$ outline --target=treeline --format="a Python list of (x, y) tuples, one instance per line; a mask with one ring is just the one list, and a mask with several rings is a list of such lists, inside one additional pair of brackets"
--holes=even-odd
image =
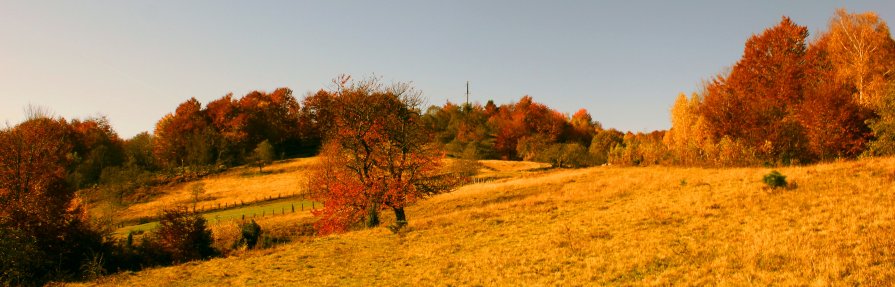
[(459, 105), (448, 102), (443, 106), (431, 106), (423, 116), (423, 121), (435, 132), (435, 141), (442, 146), (449, 156), (466, 159), (485, 159), (526, 160), (550, 162), (557, 166), (574, 167), (606, 163), (608, 150), (619, 142), (623, 134), (615, 130), (604, 130), (584, 108), (580, 110), (570, 117), (535, 101), (529, 96), (524, 96), (517, 102), (496, 106), (493, 101), (489, 101), (483, 106), (479, 104), (465, 104)]
[(779, 24), (751, 37), (746, 43), (743, 56), (728, 72), (715, 77), (705, 85), (704, 89), (688, 97), (680, 95), (671, 110), (672, 127), (662, 140), (668, 152), (661, 162), (682, 165), (728, 166), (794, 164), (863, 156), (887, 155), (895, 152), (894, 106), (895, 98), (895, 43), (886, 24), (875, 13), (851, 14), (839, 9), (830, 20), (828, 30), (808, 42), (808, 29), (784, 17)]
[(569, 117), (536, 102), (527, 96), (515, 103), (498, 106), (489, 101), (485, 106), (448, 103), (441, 107), (431, 107), (424, 117), (437, 133), (436, 139), (450, 155), (458, 158), (528, 160), (550, 162), (557, 166), (583, 166), (607, 163), (625, 165), (741, 166), (758, 165), (787, 165), (856, 157), (895, 154), (895, 45), (886, 23), (873, 13), (852, 14), (840, 9), (830, 20), (828, 30), (809, 42), (807, 27), (797, 25), (785, 16), (778, 25), (748, 39), (741, 59), (730, 70), (707, 81), (702, 90), (689, 97), (680, 95), (671, 110), (672, 126), (671, 130), (646, 133), (623, 133), (616, 130), (604, 130), (584, 109)]
[[(119, 204), (135, 190), (170, 181), (169, 173), (179, 173), (171, 158), (160, 157), (154, 152), (162, 150), (161, 138), (144, 132), (128, 140), (122, 140), (104, 117), (69, 120), (51, 115), (41, 108), (31, 108), (24, 122), (0, 130), (0, 255), (0, 286), (39, 286), (49, 281), (87, 279), (110, 272), (137, 270), (151, 266), (166, 265), (214, 256), (218, 251), (211, 249), (211, 236), (201, 216), (173, 207), (165, 212), (158, 230), (142, 236), (136, 243), (130, 235), (125, 242), (111, 237), (111, 225), (102, 218), (90, 217), (87, 210), (90, 200)], [(243, 161), (257, 156), (259, 162), (269, 161), (272, 146), (266, 138), (271, 138), (288, 152), (290, 140), (248, 131), (248, 137), (264, 138)], [(177, 115), (165, 117), (161, 122), (169, 121)], [(189, 162), (201, 166), (210, 162)], [(203, 135), (210, 134), (213, 130), (205, 129)], [(182, 138), (191, 138), (187, 132)], [(98, 196), (97, 191), (101, 194), (114, 197)]]
[(669, 153), (662, 139), (668, 134), (664, 130), (645, 133), (622, 132), (615, 129), (606, 129), (583, 108), (570, 116), (536, 102), (529, 96), (524, 96), (517, 102), (497, 106), (491, 100), (483, 106), (479, 104), (465, 104), (459, 105), (448, 102), (443, 106), (431, 106), (422, 118), (434, 132), (436, 143), (441, 145), (449, 156), (461, 159), (487, 159), (524, 160), (550, 163), (555, 167), (580, 167), (606, 164), (643, 165), (668, 163)]

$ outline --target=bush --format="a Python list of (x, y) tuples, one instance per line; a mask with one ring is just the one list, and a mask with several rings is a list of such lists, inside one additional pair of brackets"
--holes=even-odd
[[(57, 230), (44, 225), (42, 230), (21, 228), (0, 222), (0, 286), (40, 286), (49, 281), (62, 281), (71, 280), (85, 275), (85, 271), (97, 271), (102, 269), (84, 270), (82, 264), (92, 258), (88, 257), (103, 253), (102, 239), (99, 235), (77, 220), (73, 220)], [(51, 234), (58, 234), (61, 238), (53, 238)], [(101, 264), (103, 260), (98, 260), (94, 261)]]
[(162, 250), (169, 255), (174, 263), (200, 259), (206, 259), (217, 254), (212, 247), (213, 240), (211, 232), (206, 226), (206, 221), (200, 214), (190, 213), (184, 209), (173, 209), (164, 211), (160, 220), (158, 229), (155, 234)]
[(129, 234), (126, 240), (117, 244), (111, 248), (106, 259), (106, 271), (116, 272), (126, 270), (137, 271), (146, 268), (155, 266), (170, 265), (172, 261), (170, 254), (166, 253), (158, 242), (153, 241), (149, 235), (141, 235), (138, 243), (135, 243), (134, 234)]
[(257, 244), (262, 233), (262, 230), (259, 224), (252, 220), (248, 223), (240, 224), (241, 235), (238, 240), (234, 244), (234, 249), (244, 245), (249, 249), (253, 249)]
[(786, 176), (782, 175), (779, 171), (774, 170), (768, 174), (763, 177), (763, 182), (769, 187), (773, 189), (778, 188), (786, 188), (787, 186)]
[(568, 144), (556, 144), (550, 145), (544, 153), (544, 156), (547, 162), (551, 163), (555, 167), (572, 167), (576, 168), (591, 165), (593, 161), (590, 157), (590, 155), (585, 147), (577, 143), (572, 143)]
[(8, 228), (4, 227), (0, 229), (0, 259), (0, 285), (7, 286), (39, 285), (43, 282), (40, 270), (44, 270), (50, 267), (47, 263), (46, 256), (36, 245), (35, 240), (23, 232), (14, 228)]

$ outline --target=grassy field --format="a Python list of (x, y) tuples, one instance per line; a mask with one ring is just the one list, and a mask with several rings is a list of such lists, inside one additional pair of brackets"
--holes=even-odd
[[(307, 179), (306, 174), (307, 169), (315, 162), (317, 158), (303, 158), (278, 162), (265, 168), (263, 173), (259, 173), (257, 168), (247, 167), (236, 168), (223, 173), (198, 180), (204, 184), (205, 191), (199, 198), (198, 206), (206, 208), (252, 202), (271, 197), (273, 198), (306, 192)], [(194, 198), (190, 188), (196, 182), (189, 182), (161, 188), (160, 196), (154, 200), (149, 202), (134, 204), (119, 212), (121, 215), (120, 220), (132, 220), (138, 218), (151, 217), (157, 215), (159, 211), (166, 207), (177, 206), (192, 206)]]
[[(321, 204), (306, 200), (293, 198), (289, 199), (276, 200), (243, 207), (225, 209), (208, 212), (202, 214), (209, 224), (215, 224), (226, 221), (259, 218), (284, 215), (288, 213), (299, 212), (309, 213), (312, 208), (321, 208)], [(152, 229), (158, 226), (158, 222), (154, 221), (149, 223), (127, 226), (117, 229), (113, 234), (123, 236), (130, 232), (147, 231)]]
[[(393, 234), (384, 227), (298, 241), (263, 250), (240, 253), (235, 256), (106, 277), (86, 285), (107, 286), (330, 286), (573, 285), (721, 285), (725, 286), (766, 285), (802, 286), (855, 285), (884, 286), (895, 284), (895, 157), (779, 169), (795, 187), (790, 189), (767, 189), (760, 179), (771, 170), (766, 168), (714, 169), (654, 167), (640, 168), (607, 167), (522, 173), (509, 179), (465, 186), (453, 192), (425, 199), (407, 210), (410, 226), (399, 234)], [(279, 223), (266, 223), (273, 229)]]
[[(207, 177), (197, 181), (204, 184), (205, 192), (200, 195), (197, 205), (202, 209), (213, 209), (219, 206), (232, 206), (236, 204), (248, 203), (266, 199), (305, 193), (307, 184), (307, 171), (316, 162), (316, 158), (302, 158), (277, 162), (265, 168), (263, 173), (259, 173), (256, 167), (238, 167), (224, 173)], [(118, 212), (118, 221), (131, 221), (136, 219), (156, 216), (164, 208), (174, 206), (193, 206), (193, 195), (190, 188), (197, 182), (188, 182), (165, 187), (161, 187), (159, 191), (160, 196), (149, 202), (133, 204)], [(517, 162), (488, 160), (482, 162), (481, 176), (490, 177), (505, 177), (516, 176), (531, 170), (550, 167), (546, 164), (530, 162)]]

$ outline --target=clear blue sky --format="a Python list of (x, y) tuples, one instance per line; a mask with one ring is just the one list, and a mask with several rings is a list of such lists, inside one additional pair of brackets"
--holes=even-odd
[(250, 91), (290, 87), (298, 97), (327, 86), (334, 77), (345, 72), (357, 76), (376, 74), (388, 81), (412, 81), (433, 104), (463, 101), (466, 80), (471, 82), (473, 100), (483, 102), (492, 99), (499, 104), (514, 101), (526, 94), (563, 112), (570, 113), (584, 107), (606, 127), (637, 131), (669, 128), (668, 110), (678, 93), (695, 91), (700, 82), (734, 63), (741, 55), (746, 38), (776, 24), (784, 14), (814, 33), (825, 28), (836, 7), (845, 7), (852, 11), (876, 10), (890, 25), (895, 22), (895, 1), (493, 1), (12, 1), (0, 0), (0, 120), (15, 124), (23, 119), (23, 106), (41, 105), (66, 118), (107, 115), (123, 138), (152, 129), (156, 121), (191, 96), (205, 103), (231, 92), (240, 96)]

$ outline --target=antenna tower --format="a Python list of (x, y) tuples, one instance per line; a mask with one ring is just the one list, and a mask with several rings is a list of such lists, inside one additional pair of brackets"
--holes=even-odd
[(469, 87), (469, 81), (467, 81), (466, 86), (466, 104), (468, 107), (469, 103), (469, 94), (470, 96)]

